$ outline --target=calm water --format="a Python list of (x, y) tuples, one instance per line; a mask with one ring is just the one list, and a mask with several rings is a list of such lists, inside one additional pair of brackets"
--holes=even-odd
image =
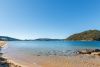
[[(100, 48), (100, 42), (96, 41), (92, 42), (87, 41), (89, 42), (78, 42), (78, 41), (76, 42), (72, 41), (74, 42), (66, 41), (68, 42), (64, 41), (10, 41), (6, 44), (8, 45), (2, 49), (4, 50), (2, 50), (4, 54), (5, 57), (6, 55), (8, 59), (14, 60), (14, 61), (22, 64), (23, 65), (32, 65), (29, 67), (33, 67), (34, 61), (36, 65), (37, 61), (35, 60), (38, 60), (34, 58), (34, 56), (39, 58), (41, 56), (47, 57), (51, 55), (56, 56), (56, 55), (59, 56), (57, 55), (62, 56), (66, 56), (73, 53), (72, 49), (73, 50), (78, 49), (93, 48)], [(41, 66), (37, 66), (35, 67), (39, 67)], [(39, 63), (41, 60), (40, 58), (40, 60)]]
[(76, 41), (78, 42), (70, 41), (72, 42), (68, 41), (67, 42), (65, 41), (10, 41), (6, 44), (8, 45), (3, 49), (3, 51), (5, 54), (16, 55), (17, 54), (18, 55), (22, 54), (23, 55), (31, 55), (29, 56), (33, 55), (44, 54), (42, 55), (47, 54), (51, 53), (49, 54), (57, 53), (58, 52), (60, 54), (65, 53), (66, 51), (66, 54), (68, 50), (80, 49), (91, 48), (100, 48), (100, 42), (96, 41), (90, 42), (91, 41), (84, 42)]

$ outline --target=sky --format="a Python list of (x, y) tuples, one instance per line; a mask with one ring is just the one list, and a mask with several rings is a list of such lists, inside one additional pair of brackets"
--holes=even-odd
[(45, 38), (62, 39), (67, 37), (75, 33), (78, 33), (86, 30), (95, 29), (100, 30), (100, 0), (0, 0), (0, 36), (8, 36), (21, 39), (28, 39)]

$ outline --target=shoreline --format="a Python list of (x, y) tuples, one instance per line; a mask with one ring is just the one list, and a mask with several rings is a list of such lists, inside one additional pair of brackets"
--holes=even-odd
[(1, 51), (4, 46), (6, 46), (7, 43), (4, 41), (0, 41), (0, 67), (26, 67), (21, 65), (22, 64), (17, 63), (12, 60), (10, 60), (7, 58), (2, 56), (3, 54)]
[[(33, 58), (29, 57), (34, 60), (34, 61), (35, 62), (31, 63), (27, 61), (28, 62), (25, 66), (24, 63), (25, 62), (23, 59), (23, 63), (21, 60), (20, 62), (21, 59), (18, 61), (20, 63), (17, 63), (17, 65), (22, 65), (22, 67), (26, 66), (24, 67), (28, 66), (26, 67), (100, 67), (100, 56), (98, 55), (96, 55), (86, 54), (89, 52), (98, 51), (97, 49), (84, 49), (82, 50), (78, 50), (77, 52), (81, 51), (79, 52), (85, 52), (86, 50), (87, 53), (83, 54), (84, 53), (80, 53), (76, 55), (70, 56), (65, 56), (51, 55), (50, 56), (44, 55), (46, 56), (42, 55), (38, 56), (37, 55), (33, 55), (33, 57), (31, 57)], [(19, 60), (17, 59), (16, 58), (10, 61), (13, 62), (16, 64), (16, 61), (13, 60)], [(27, 59), (26, 57), (25, 61)], [(10, 60), (9, 58), (8, 60)], [(31, 59), (30, 61), (32, 61)], [(22, 63), (24, 64), (21, 64)]]
[[(20, 59), (17, 58), (17, 56), (13, 57), (9, 55), (7, 56), (8, 55), (0, 57), (5, 59), (5, 65), (8, 65), (5, 67), (100, 67), (100, 49), (78, 49), (80, 50), (75, 50), (71, 56), (63, 55), (55, 54), (55, 50), (54, 53), (54, 54), (45, 55), (39, 54), (41, 55), (34, 55), (31, 57), (26, 56), (28, 57), (24, 57), (24, 56), (25, 55), (21, 56), (25, 58), (23, 60), (20, 56)], [(4, 67), (2, 66), (0, 66), (0, 67)], [(31, 60), (28, 59), (30, 58)]]
[(13, 60), (9, 59), (7, 59), (7, 62), (12, 64), (16, 66), (14, 67), (18, 66), (19, 67), (27, 67), (23, 65), (18, 63)]

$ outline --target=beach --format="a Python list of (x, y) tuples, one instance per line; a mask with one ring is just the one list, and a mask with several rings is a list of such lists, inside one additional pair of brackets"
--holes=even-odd
[(28, 63), (24, 61), (25, 62), (15, 59), (13, 59), (13, 61), (19, 63), (23, 65), (21, 66), (30, 67), (100, 67), (100, 57), (99, 56), (95, 56), (83, 55), (79, 55), (75, 56), (68, 57), (64, 56), (34, 56), (32, 59), (35, 61), (32, 63), (31, 64), (30, 60), (26, 60), (29, 61)]
[[(3, 55), (4, 56), (2, 57), (7, 59), (7, 64), (12, 64), (8, 67), (17, 67), (15, 66), (20, 67), (100, 67), (100, 49), (86, 49), (69, 50), (66, 48), (65, 49), (63, 48), (66, 47), (66, 43), (67, 44), (65, 41), (62, 45), (62, 42), (55, 42), (51, 43), (53, 42), (37, 42), (38, 41), (34, 42), (33, 41), (31, 42), (26, 42), (28, 41), (22, 42), (17, 41), (19, 42), (14, 41), (16, 42), (8, 42), (8, 44), (4, 47), (6, 47)], [(49, 49), (50, 47), (52, 43), (53, 45), (54, 43), (56, 46), (54, 47), (54, 45), (51, 46), (53, 46), (53, 48), (56, 48), (61, 47), (62, 49), (58, 48), (60, 49), (55, 50), (55, 49)], [(47, 45), (46, 47), (49, 47), (48, 49), (45, 48), (44, 47), (44, 46), (43, 45)], [(83, 43), (83, 42), (80, 44), (86, 44), (86, 42)], [(98, 46), (98, 44), (100, 43), (96, 42)], [(74, 44), (75, 46), (76, 41)], [(39, 43), (39, 46), (37, 46), (38, 44)], [(91, 43), (95, 43), (93, 42), (91, 42)], [(61, 44), (59, 46), (59, 43)], [(71, 47), (73, 47), (72, 44)], [(50, 43), (50, 46), (49, 45), (49, 43)], [(61, 50), (63, 49), (64, 49), (65, 50)], [(69, 44), (69, 42), (67, 43)], [(90, 41), (89, 43), (90, 45)], [(57, 44), (57, 43), (58, 43), (58, 46)], [(64, 47), (62, 47), (63, 45)], [(39, 48), (40, 47), (42, 48)], [(42, 43), (44, 44), (42, 45), (43, 44)]]
[(17, 63), (12, 60), (12, 61), (2, 56), (3, 54), (1, 51), (1, 50), (7, 43), (4, 41), (0, 41), (0, 67), (23, 67), (21, 65)]
[(83, 59), (79, 56), (76, 56), (72, 57), (66, 57), (68, 58), (64, 57), (52, 57), (52, 59), (50, 58), (47, 59), (50, 61), (45, 60), (47, 61), (40, 63), (41, 67), (100, 67), (100, 61), (99, 60), (95, 58), (96, 59), (87, 59), (89, 60), (85, 59), (86, 60)]
[[(96, 55), (98, 56), (93, 55), (85, 54), (87, 55), (82, 54), (71, 56), (62, 56), (52, 55), (48, 56), (40, 55), (36, 56), (36, 55), (32, 57), (26, 57), (31, 59), (33, 60), (23, 59), (19, 60), (16, 58), (9, 57), (8, 59), (13, 61), (10, 62), (14, 61), (13, 62), (16, 64), (17, 63), (19, 65), (23, 67), (100, 67), (100, 56)], [(30, 62), (33, 61), (35, 62)]]

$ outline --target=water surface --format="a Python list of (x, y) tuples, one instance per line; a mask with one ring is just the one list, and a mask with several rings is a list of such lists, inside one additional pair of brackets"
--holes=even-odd
[(8, 41), (7, 44), (7, 46), (3, 48), (4, 55), (11, 59), (11, 58), (14, 59), (16, 59), (19, 63), (19, 61), (21, 62), (25, 62), (27, 65), (27, 63), (32, 64), (34, 61), (35, 63), (35, 60), (33, 56), (48, 56), (52, 55), (56, 56), (57, 55), (62, 56), (66, 56), (70, 54), (71, 54), (71, 50), (82, 49), (89, 49), (87, 48), (91, 49), (95, 49), (95, 48), (97, 49), (98, 48), (99, 50), (100, 46), (100, 42), (98, 41)]
[(41, 53), (42, 52), (43, 53), (51, 51), (51, 52), (54, 51), (59, 51), (63, 52), (69, 50), (79, 49), (94, 48), (100, 48), (100, 42), (98, 41), (86, 41), (88, 42), (84, 41), (83, 42), (81, 41), (9, 41), (8, 40), (7, 45), (3, 50), (4, 52), (8, 54), (8, 53), (11, 54), (18, 54), (16, 53), (21, 54), (26, 54), (24, 55), (28, 54), (32, 55), (30, 54), (34, 55), (32, 54), (40, 52)]

